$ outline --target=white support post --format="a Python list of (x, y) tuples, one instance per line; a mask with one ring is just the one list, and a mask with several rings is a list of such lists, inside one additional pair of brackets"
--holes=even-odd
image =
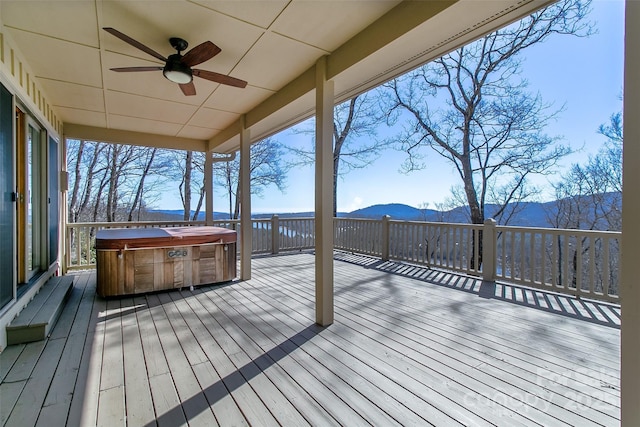
[(481, 239), (479, 243), (482, 245), (482, 269), (483, 281), (491, 283), (496, 281), (496, 252), (495, 248), (496, 236), (496, 221), (490, 218), (485, 220)]
[(384, 215), (382, 218), (382, 261), (388, 261), (390, 257), (390, 221), (391, 217), (388, 215)]
[(333, 81), (327, 81), (326, 75), (327, 57), (321, 57), (316, 64), (316, 140), (315, 191), (315, 259), (316, 263), (315, 274), (316, 323), (322, 326), (333, 324), (334, 314), (333, 287), (334, 283), (333, 254), (334, 235), (333, 230), (333, 132), (334, 88)]
[(623, 110), (624, 136), (623, 141), (623, 194), (621, 260), (622, 271), (621, 276), (621, 369), (620, 373), (621, 389), (621, 426), (626, 427), (640, 426), (640, 308), (640, 287), (635, 266), (640, 258), (640, 224), (637, 220), (640, 216), (640, 193), (635, 189), (640, 181), (640, 135), (640, 63), (640, 2), (633, 0), (627, 0), (625, 11), (625, 56)]
[(205, 221), (207, 226), (212, 226), (214, 222), (213, 211), (213, 153), (208, 150), (205, 154), (204, 175), (205, 197), (206, 202), (205, 207), (206, 210), (205, 215)]
[(271, 223), (271, 228), (272, 250), (272, 254), (278, 254), (279, 252), (280, 235), (279, 224), (279, 217), (277, 214), (272, 216)]
[(245, 124), (245, 117), (242, 115), (242, 126), (240, 136), (240, 193), (239, 197), (241, 197), (240, 214), (241, 255), (241, 272), (240, 276), (241, 280), (250, 280), (251, 276), (252, 235), (253, 233), (251, 217), (251, 200), (250, 177), (250, 133)]

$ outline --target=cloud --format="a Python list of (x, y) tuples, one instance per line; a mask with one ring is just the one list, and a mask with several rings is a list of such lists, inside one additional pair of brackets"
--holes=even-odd
[(347, 212), (351, 212), (361, 208), (364, 200), (361, 197), (357, 196), (356, 196), (348, 207)]

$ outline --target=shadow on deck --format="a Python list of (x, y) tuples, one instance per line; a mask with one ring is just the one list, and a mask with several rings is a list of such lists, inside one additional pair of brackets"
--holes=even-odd
[(620, 309), (619, 305), (587, 299), (582, 299), (538, 289), (498, 282), (494, 284), (483, 283), (482, 279), (415, 265), (392, 261), (383, 261), (378, 258), (374, 258), (346, 253), (337, 252), (334, 259), (387, 273), (401, 276), (433, 284), (476, 294), (481, 297), (495, 299), (593, 323), (620, 329)]
[(381, 263), (367, 257), (335, 253), (335, 323), (325, 329), (314, 325), (314, 257), (308, 253), (255, 258), (251, 280), (185, 290), (105, 300), (95, 295), (95, 272), (78, 273), (70, 300), (49, 340), (8, 347), (0, 356), (1, 425), (124, 425), (135, 426), (178, 425), (506, 425), (513, 426), (544, 425), (619, 425), (619, 332), (614, 325), (589, 318), (576, 301), (568, 302), (580, 315), (543, 306), (554, 302), (553, 294), (531, 297), (524, 290), (495, 290), (490, 298), (479, 297), (483, 289), (478, 279), (395, 263)]

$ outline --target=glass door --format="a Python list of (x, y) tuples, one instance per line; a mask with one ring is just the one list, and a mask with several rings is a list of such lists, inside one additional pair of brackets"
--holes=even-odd
[(13, 159), (13, 149), (14, 131), (13, 120), (13, 96), (0, 83), (0, 192), (2, 199), (0, 207), (0, 309), (13, 299), (14, 294), (15, 274), (14, 235), (15, 191)]
[(27, 209), (27, 278), (29, 279), (40, 270), (41, 264), (41, 240), (42, 236), (41, 229), (42, 220), (41, 215), (41, 198), (42, 146), (42, 131), (32, 123), (29, 123), (27, 133), (27, 186), (25, 194)]
[(43, 131), (36, 123), (27, 117), (25, 113), (18, 108), (16, 112), (17, 144), (17, 190), (18, 250), (18, 278), (19, 286), (27, 283), (37, 273), (42, 270), (43, 227), (43, 178), (46, 174), (43, 158), (46, 153), (43, 147)]

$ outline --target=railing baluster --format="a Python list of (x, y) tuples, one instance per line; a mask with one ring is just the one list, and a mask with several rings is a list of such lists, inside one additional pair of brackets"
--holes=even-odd
[(543, 231), (541, 234), (540, 249), (538, 253), (540, 254), (540, 285), (544, 285), (547, 283), (546, 268), (546, 249), (547, 233)]
[(568, 264), (569, 256), (569, 237), (566, 233), (563, 237), (564, 254), (563, 265), (564, 273), (562, 277), (564, 283), (560, 283), (562, 288), (568, 290), (570, 286), (568, 281), (569, 271), (569, 262)]
[(593, 237), (589, 237), (589, 284), (590, 294), (594, 294), (596, 290), (595, 275), (595, 264), (596, 264), (595, 260), (596, 244), (597, 240)]
[(604, 258), (603, 279), (603, 294), (605, 298), (609, 298), (610, 278), (610, 245), (611, 239), (607, 238), (603, 238), (604, 249), (603, 260)]
[(531, 283), (535, 283), (536, 273), (535, 267), (536, 267), (535, 257), (536, 257), (535, 245), (537, 237), (537, 233), (531, 232), (530, 235), (530, 239), (529, 260), (530, 258), (529, 267), (529, 273), (528, 278)]
[(579, 238), (579, 236), (576, 236), (576, 253), (577, 263), (576, 270), (577, 268), (576, 287), (578, 291), (578, 294), (583, 292), (587, 293), (588, 291), (584, 290), (582, 285), (583, 271), (583, 261), (582, 257), (583, 251), (583, 239)]

